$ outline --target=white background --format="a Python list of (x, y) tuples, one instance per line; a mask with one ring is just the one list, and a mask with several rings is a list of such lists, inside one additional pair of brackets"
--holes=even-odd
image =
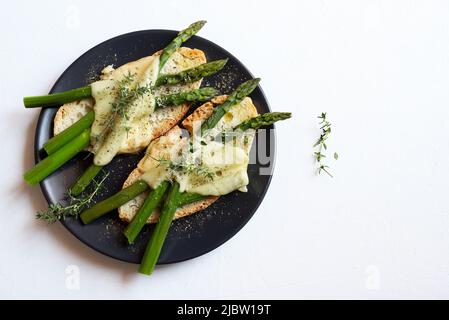
[[(0, 234), (0, 298), (6, 298), (320, 298), (449, 298), (449, 143), (448, 139), (449, 89), (449, 1), (193, 1), (118, 1), (114, 4), (110, 1), (8, 1), (0, 12), (1, 128), (1, 167), (0, 202), (2, 206)], [(33, 137), (39, 110), (24, 110), (21, 100), (24, 95), (45, 93), (70, 63), (89, 48), (111, 37), (136, 30), (157, 28), (180, 29), (199, 19), (209, 20), (200, 35), (222, 46), (238, 57), (253, 73), (263, 79), (262, 86), (273, 109), (294, 112), (294, 119), (278, 125), (278, 144), (276, 170), (268, 194), (254, 218), (229, 242), (209, 254), (187, 262), (158, 268), (151, 278), (136, 274), (137, 265), (119, 262), (95, 252), (78, 241), (59, 224), (49, 226), (34, 219), (35, 210), (47, 207), (39, 187), (30, 188), (22, 182), (22, 173), (32, 166)], [(316, 116), (326, 110), (334, 129), (329, 142), (330, 152), (338, 151), (340, 160), (328, 160), (335, 178), (315, 175), (312, 145), (319, 134)], [(71, 265), (78, 266), (80, 274), (79, 290), (70, 285)]]

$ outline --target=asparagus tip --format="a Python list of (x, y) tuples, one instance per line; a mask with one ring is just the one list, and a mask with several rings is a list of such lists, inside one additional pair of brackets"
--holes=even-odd
[(188, 25), (190, 26), (186, 29), (179, 32), (181, 33), (189, 29), (193, 29), (195, 34), (197, 32), (208, 22), (205, 20), (200, 20)]
[(198, 24), (202, 26), (203, 26), (208, 22), (205, 20), (200, 20), (196, 22), (193, 24)]
[(225, 58), (225, 59), (218, 60), (220, 61), (221, 68), (222, 68), (226, 65), (229, 60), (229, 58)]

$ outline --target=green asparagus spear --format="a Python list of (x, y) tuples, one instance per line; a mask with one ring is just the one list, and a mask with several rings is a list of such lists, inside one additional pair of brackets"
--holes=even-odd
[(91, 97), (91, 87), (89, 86), (79, 88), (59, 93), (57, 93), (41, 96), (36, 96), (24, 97), (23, 101), (26, 108), (30, 108), (46, 106), (54, 106), (61, 105), (65, 103), (85, 98)]
[(202, 64), (196, 67), (191, 68), (180, 72), (175, 74), (160, 74), (156, 81), (155, 86), (168, 85), (173, 85), (181, 83), (189, 83), (197, 81), (204, 77), (206, 77), (214, 74), (221, 70), (225, 65), (229, 59), (222, 59)]
[(231, 93), (223, 104), (217, 106), (211, 116), (205, 121), (203, 123), (201, 127), (201, 134), (203, 135), (209, 130), (215, 127), (215, 126), (224, 115), (229, 111), (232, 106), (237, 104), (243, 100), (247, 96), (255, 89), (260, 81), (260, 78), (256, 78), (245, 82), (238, 86), (236, 90)]
[(136, 196), (149, 189), (147, 183), (141, 180), (139, 180), (130, 186), (123, 189), (111, 197), (104, 200), (96, 204), (82, 213), (81, 213), (80, 217), (83, 223), (87, 224), (109, 212), (117, 208), (136, 197)]
[(44, 149), (49, 155), (55, 152), (62, 147), (68, 143), (76, 137), (82, 132), (86, 129), (90, 128), (94, 120), (94, 112), (90, 111), (84, 116), (79, 120), (72, 125), (55, 136), (49, 140), (44, 144)]
[(191, 38), (194, 35), (205, 25), (206, 21), (197, 21), (189, 26), (189, 27), (179, 32), (176, 38), (175, 37), (168, 46), (164, 48), (160, 58), (159, 66), (159, 70), (161, 70), (169, 58), (182, 44), (184, 42)]
[[(159, 75), (155, 85), (158, 86), (167, 84), (168, 85), (173, 85), (183, 83), (189, 83), (197, 81), (204, 77), (214, 74), (223, 68), (227, 61), (227, 59), (223, 59), (203, 64), (193, 68), (182, 71), (178, 73), (165, 75)], [(90, 85), (85, 87), (79, 88), (59, 93), (41, 96), (37, 96), (25, 97), (23, 100), (26, 108), (43, 107), (55, 106), (81, 99), (91, 97), (91, 89)]]
[(132, 244), (144, 226), (156, 207), (158, 206), (162, 199), (165, 193), (169, 186), (169, 182), (164, 181), (157, 188), (151, 191), (149, 195), (137, 213), (132, 220), (124, 230), (124, 234), (128, 240), (129, 243)]
[(244, 121), (237, 126), (234, 130), (238, 130), (245, 131), (249, 129), (253, 129), (256, 130), (264, 126), (268, 126), (278, 121), (284, 120), (287, 119), (291, 117), (291, 113), (287, 112), (272, 112), (270, 113), (266, 113), (250, 119)]
[(157, 100), (157, 109), (165, 106), (176, 105), (180, 105), (187, 102), (200, 102), (207, 101), (214, 97), (214, 96), (218, 95), (218, 91), (216, 89), (209, 87), (202, 88), (193, 90), (174, 94), (164, 95), (160, 96)]
[[(124, 229), (124, 234), (127, 238), (129, 243), (132, 244), (136, 238), (155, 209), (159, 204), (163, 198), (164, 195), (169, 186), (169, 182), (164, 181), (154, 190), (149, 194), (144, 203), (137, 213), (133, 218), (130, 224)], [(183, 206), (194, 202), (199, 201), (205, 198), (205, 196), (197, 194), (184, 192), (184, 193), (179, 194), (179, 199), (178, 208)]]
[[(119, 207), (125, 203), (132, 199), (149, 188), (147, 184), (142, 180), (137, 180), (137, 181), (110, 197), (95, 205), (81, 214), (81, 218), (86, 225), (101, 216)], [(206, 197), (201, 195), (192, 193), (181, 193), (179, 199), (179, 205), (180, 207), (190, 203), (204, 199)], [(153, 191), (150, 195), (147, 200), (152, 197)], [(161, 185), (166, 183), (164, 181)], [(145, 219), (142, 220), (146, 221)], [(132, 233), (131, 231), (128, 232)]]
[(153, 271), (158, 259), (164, 242), (175, 213), (179, 203), (179, 184), (175, 181), (170, 188), (166, 199), (162, 208), (160, 217), (148, 244), (138, 272), (143, 274), (150, 275)]
[(69, 193), (74, 196), (77, 196), (81, 194), (90, 183), (98, 174), (101, 170), (103, 166), (98, 166), (94, 164), (91, 164), (87, 169), (78, 179), (74, 184), (69, 190)]
[(88, 146), (90, 139), (90, 135), (89, 130), (84, 130), (79, 136), (75, 138), (68, 144), (64, 146), (38, 163), (37, 165), (30, 170), (24, 174), (25, 181), (31, 185), (33, 185), (41, 181), (60, 167), (78, 153)]
[(179, 199), (179, 207), (198, 201), (199, 201), (205, 198), (205, 196), (194, 193), (193, 193), (183, 192), (185, 193), (181, 193)]

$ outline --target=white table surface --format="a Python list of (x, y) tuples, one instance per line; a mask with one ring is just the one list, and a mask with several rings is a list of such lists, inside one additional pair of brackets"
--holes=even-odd
[[(202, 298), (449, 298), (449, 134), (449, 1), (224, 1), (144, 1), (138, 2), (84, 1), (8, 1), (0, 12), (1, 45), (0, 54), (1, 72), (1, 167), (0, 202), (2, 206), (0, 240), (0, 298), (135, 298), (139, 299)], [(47, 207), (39, 187), (25, 186), (21, 174), (33, 164), (33, 138), (39, 110), (24, 110), (21, 100), (24, 95), (46, 93), (61, 73), (74, 59), (93, 46), (116, 35), (142, 29), (180, 29), (199, 18), (209, 21), (200, 34), (232, 52), (256, 75), (262, 77), (262, 86), (273, 109), (294, 112), (293, 120), (278, 125), (278, 144), (275, 174), (265, 199), (255, 215), (242, 231), (223, 246), (204, 256), (187, 262), (161, 267), (149, 278), (136, 273), (136, 265), (120, 262), (97, 253), (78, 241), (59, 224), (49, 226), (34, 219), (35, 210)], [(318, 134), (316, 115), (326, 110), (334, 129), (329, 142), (330, 152), (339, 151), (339, 161), (328, 160), (335, 177), (315, 176), (312, 145)]]

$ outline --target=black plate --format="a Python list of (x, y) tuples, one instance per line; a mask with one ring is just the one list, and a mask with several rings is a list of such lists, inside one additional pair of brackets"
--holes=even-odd
[[(247, 193), (235, 192), (221, 198), (208, 208), (194, 215), (173, 222), (159, 259), (159, 264), (173, 263), (197, 257), (218, 247), (238, 232), (250, 219), (260, 204), (268, 188), (271, 178), (271, 171), (266, 175), (259, 175), (260, 163), (249, 165), (250, 182)], [(52, 88), (51, 93), (63, 91), (83, 86), (92, 82), (104, 67), (110, 64), (117, 66), (152, 54), (167, 45), (176, 34), (176, 31), (160, 30), (147, 30), (125, 34), (106, 41), (89, 50), (68, 67)], [(67, 229), (80, 240), (92, 248), (108, 256), (128, 262), (139, 263), (153, 227), (146, 228), (131, 247), (127, 244), (122, 234), (125, 224), (119, 220), (117, 212), (115, 211), (86, 226), (77, 219), (68, 219), (62, 222)], [(254, 78), (241, 62), (221, 47), (203, 38), (196, 36), (187, 42), (186, 46), (203, 50), (209, 61), (228, 57), (229, 61), (225, 68), (218, 74), (205, 80), (202, 84), (216, 87), (223, 93), (230, 93), (239, 83)], [(65, 191), (92, 161), (92, 157), (85, 153), (79, 155), (41, 183), (43, 194), (49, 203), (55, 203), (63, 199)], [(110, 172), (106, 182), (107, 188), (98, 197), (97, 201), (116, 193), (143, 154), (118, 156), (104, 169)], [(51, 137), (52, 123), (57, 108), (45, 108), (40, 115), (35, 136), (35, 153), (36, 161), (42, 160), (43, 155), (41, 149), (46, 141)], [(270, 111), (268, 104), (260, 87), (250, 95), (260, 113)], [(270, 163), (274, 164), (274, 135), (268, 135), (262, 140), (262, 135), (258, 133), (259, 144), (263, 144), (268, 150), (272, 150), (269, 155)]]

